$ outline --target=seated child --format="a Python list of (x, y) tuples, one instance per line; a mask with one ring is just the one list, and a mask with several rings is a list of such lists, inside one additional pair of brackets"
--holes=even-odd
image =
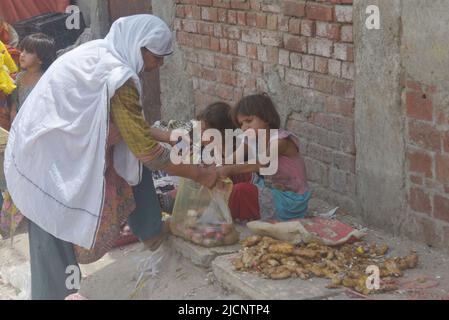
[[(227, 104), (222, 102), (217, 102), (208, 106), (198, 115), (196, 120), (201, 124), (201, 136), (206, 129), (215, 129), (221, 132), (222, 136), (225, 137), (225, 130), (230, 129), (234, 130), (236, 128), (231, 116), (232, 107)], [(159, 197), (164, 211), (169, 213), (172, 211), (176, 195), (176, 189)], [(176, 143), (170, 142), (171, 131), (163, 130), (159, 124), (157, 127), (152, 127), (152, 135), (156, 140), (174, 145)], [(250, 175), (246, 174), (241, 175), (236, 175), (230, 178), (235, 182), (246, 181), (250, 179)], [(186, 124), (179, 123), (178, 126), (183, 128), (191, 132), (193, 126), (191, 121), (190, 123)], [(211, 142), (209, 141), (202, 141), (202, 147), (204, 147)], [(225, 147), (223, 144), (223, 154), (225, 151)], [(224, 138), (222, 143), (225, 143)], [(173, 129), (173, 125), (172, 127), (168, 129)]]
[(270, 220), (287, 221), (292, 219), (303, 218), (307, 215), (309, 199), (311, 195), (307, 181), (306, 166), (300, 151), (299, 139), (293, 134), (280, 128), (280, 117), (270, 97), (266, 94), (249, 96), (242, 99), (233, 110), (232, 114), (234, 121), (244, 132), (250, 129), (256, 130), (256, 135), (260, 129), (266, 130), (275, 129), (279, 130), (277, 138), (279, 147), (278, 170), (276, 174), (271, 176), (263, 176), (259, 174), (260, 164), (253, 165), (249, 164), (225, 166), (219, 170), (222, 177), (229, 177), (236, 174), (253, 173), (252, 180), (236, 184), (232, 193), (229, 204), (233, 218), (240, 221), (257, 220)]

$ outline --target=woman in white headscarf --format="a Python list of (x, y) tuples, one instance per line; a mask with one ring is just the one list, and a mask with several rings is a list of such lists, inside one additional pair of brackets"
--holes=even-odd
[[(218, 177), (214, 170), (186, 165), (175, 166), (170, 161), (170, 151), (153, 139), (148, 125), (142, 116), (140, 72), (159, 68), (163, 63), (164, 57), (172, 53), (172, 39), (170, 30), (163, 21), (153, 15), (137, 15), (120, 19), (115, 22), (105, 39), (89, 42), (65, 54), (48, 69), (22, 107), (13, 124), (5, 154), (5, 173), (9, 192), (17, 207), (29, 221), (32, 286), (32, 299), (61, 299), (77, 290), (66, 287), (66, 267), (96, 261), (109, 250), (120, 233), (120, 227), (137, 207), (138, 213), (130, 225), (136, 235), (151, 248), (157, 246), (163, 232), (160, 220), (160, 209), (149, 172), (144, 170), (142, 165), (152, 170), (164, 170), (170, 174), (186, 177), (212, 188)], [(158, 222), (145, 216), (145, 206), (150, 206), (159, 216)], [(142, 182), (142, 175), (147, 194), (133, 195)], [(138, 197), (147, 203), (143, 207), (136, 202)]]

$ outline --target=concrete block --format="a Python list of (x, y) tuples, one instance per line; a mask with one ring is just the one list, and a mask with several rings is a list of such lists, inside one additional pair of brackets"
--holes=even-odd
[(226, 288), (233, 290), (236, 293), (244, 296), (250, 299), (259, 300), (311, 300), (326, 299), (339, 296), (343, 290), (332, 290), (325, 288), (329, 281), (324, 279), (312, 279), (305, 281), (298, 279), (291, 279), (276, 281), (274, 280), (264, 279), (257, 275), (235, 271), (232, 265), (232, 259), (236, 257), (236, 253), (231, 255), (221, 256), (215, 259), (212, 264), (213, 272), (219, 283)]

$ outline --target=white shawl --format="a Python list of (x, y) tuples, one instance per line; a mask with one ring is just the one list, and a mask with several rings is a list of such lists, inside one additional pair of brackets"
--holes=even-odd
[[(105, 196), (106, 147), (109, 121), (109, 102), (117, 90), (129, 79), (133, 79), (140, 93), (141, 86), (138, 74), (143, 70), (144, 63), (140, 48), (145, 47), (156, 55), (167, 55), (172, 53), (172, 38), (170, 30), (162, 20), (152, 15), (137, 15), (117, 20), (104, 40), (89, 42), (67, 53), (57, 60), (43, 76), (29, 96), (14, 121), (5, 153), (4, 167), (8, 189), (16, 205), (23, 214), (43, 229), (57, 238), (90, 249), (95, 243)], [(132, 185), (139, 184), (141, 177), (141, 165), (123, 142), (114, 149), (114, 165), (118, 173)]]

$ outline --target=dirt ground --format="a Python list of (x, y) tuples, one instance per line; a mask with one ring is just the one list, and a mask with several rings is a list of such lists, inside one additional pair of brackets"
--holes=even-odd
[[(189, 260), (169, 248), (165, 248), (170, 254), (165, 257), (156, 275), (146, 282), (136, 291), (136, 284), (139, 277), (139, 264), (150, 256), (147, 251), (143, 251), (140, 243), (115, 250), (96, 263), (88, 266), (82, 266), (83, 279), (81, 293), (89, 299), (112, 300), (145, 299), (175, 300), (238, 300), (246, 298), (225, 289), (217, 282), (211, 270), (196, 266)], [(405, 277), (399, 280), (400, 288), (396, 293), (369, 297), (375, 299), (449, 299), (449, 256), (434, 250), (425, 245), (401, 238), (391, 236), (377, 230), (367, 229), (368, 234), (365, 239), (368, 243), (387, 244), (391, 247), (390, 256), (401, 256), (409, 254), (412, 250), (417, 252), (420, 258), (420, 262), (417, 269), (406, 272)], [(0, 300), (17, 299), (18, 293), (15, 289), (8, 285), (0, 278)], [(357, 219), (349, 216), (338, 216), (340, 220), (358, 228), (363, 227)], [(348, 291), (334, 299), (359, 299), (364, 297), (352, 296)], [(330, 208), (325, 206), (321, 207), (317, 206), (317, 212), (325, 212)]]

